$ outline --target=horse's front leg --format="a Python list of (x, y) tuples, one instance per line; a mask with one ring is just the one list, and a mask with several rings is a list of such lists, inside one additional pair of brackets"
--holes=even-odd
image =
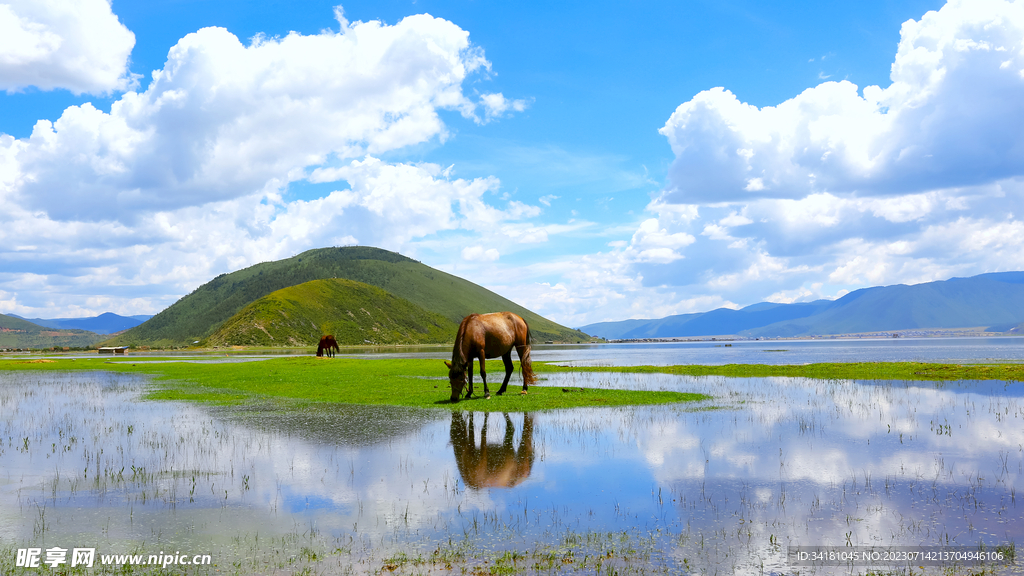
[(465, 396), (467, 399), (472, 397), (473, 387), (473, 362), (471, 358), (467, 365), (468, 388)]
[(509, 352), (502, 356), (505, 369), (505, 376), (502, 385), (496, 394), (501, 395), (505, 393), (512, 374), (514, 370), (511, 354), (511, 348)]
[(489, 399), (490, 395), (486, 381), (485, 360), (483, 353), (482, 352), (479, 358), (481, 380), (483, 381), (485, 397), (485, 399)]

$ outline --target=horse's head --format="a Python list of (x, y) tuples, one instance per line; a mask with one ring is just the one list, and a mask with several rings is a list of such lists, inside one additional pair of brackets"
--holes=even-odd
[(466, 372), (465, 368), (459, 369), (455, 368), (451, 363), (445, 361), (445, 365), (449, 368), (449, 378), (451, 389), (451, 402), (457, 402), (461, 399), (462, 392), (467, 383), (466, 378)]

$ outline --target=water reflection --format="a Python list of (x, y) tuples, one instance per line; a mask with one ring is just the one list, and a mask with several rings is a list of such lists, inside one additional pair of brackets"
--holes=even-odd
[(830, 573), (785, 565), (787, 545), (995, 545), (1024, 542), (1016, 491), (1024, 488), (1024, 390), (1018, 383), (986, 382), (915, 383), (779, 378), (699, 378), (644, 374), (554, 374), (544, 383), (550, 386), (667, 389), (707, 393), (715, 398), (704, 404), (483, 415), (380, 407), (337, 406), (294, 411), (258, 406), (232, 410), (172, 402), (139, 402), (146, 380), (132, 374), (0, 373), (0, 547), (90, 545), (203, 551), (214, 545), (224, 566), (251, 560), (236, 572), (298, 572), (301, 566), (286, 563), (306, 548), (329, 560), (309, 560), (315, 573), (375, 572), (383, 565), (368, 560), (397, 552), (429, 554), (443, 543), (468, 541), (480, 550), (533, 550), (543, 546), (583, 548), (606, 542), (589, 534), (628, 536), (662, 554), (644, 559), (699, 573)]
[(475, 489), (490, 488), (510, 488), (518, 485), (529, 477), (534, 463), (533, 430), (534, 418), (533, 414), (525, 414), (522, 434), (518, 446), (514, 444), (515, 429), (508, 413), (504, 413), (504, 433), (501, 443), (489, 443), (487, 439), (489, 413), (484, 413), (479, 444), (476, 440), (473, 413), (456, 412), (452, 414), (450, 436), (458, 469), (463, 482), (468, 486)]

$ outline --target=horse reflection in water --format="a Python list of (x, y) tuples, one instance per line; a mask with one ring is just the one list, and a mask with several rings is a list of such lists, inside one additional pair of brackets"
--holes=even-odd
[(500, 444), (489, 444), (487, 440), (487, 425), (488, 413), (484, 413), (480, 446), (476, 445), (473, 414), (453, 413), (451, 428), (451, 439), (458, 468), (464, 483), (471, 488), (478, 489), (493, 487), (514, 487), (529, 477), (534, 460), (533, 437), (533, 414), (525, 413), (522, 435), (518, 446), (514, 445), (514, 426), (508, 414), (504, 413), (505, 425), (504, 438)]

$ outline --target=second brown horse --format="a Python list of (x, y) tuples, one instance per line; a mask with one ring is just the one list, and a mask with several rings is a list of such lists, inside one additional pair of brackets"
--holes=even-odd
[(333, 358), (335, 351), (340, 352), (340, 348), (334, 336), (332, 335), (325, 335), (320, 338), (316, 355), (318, 357), (323, 357), (326, 351), (327, 356)]
[(484, 384), (485, 398), (490, 398), (486, 378), (485, 358), (502, 357), (505, 369), (505, 377), (497, 394), (501, 395), (505, 392), (513, 371), (512, 350), (516, 350), (520, 361), (523, 380), (523, 394), (527, 393), (528, 387), (535, 380), (530, 359), (531, 343), (531, 336), (528, 324), (517, 314), (510, 312), (499, 312), (486, 314), (472, 314), (464, 318), (460, 324), (453, 349), (452, 363), (445, 362), (448, 368), (451, 387), (451, 401), (457, 403), (468, 380), (467, 398), (472, 397), (473, 385), (473, 360), (478, 359), (481, 378)]

